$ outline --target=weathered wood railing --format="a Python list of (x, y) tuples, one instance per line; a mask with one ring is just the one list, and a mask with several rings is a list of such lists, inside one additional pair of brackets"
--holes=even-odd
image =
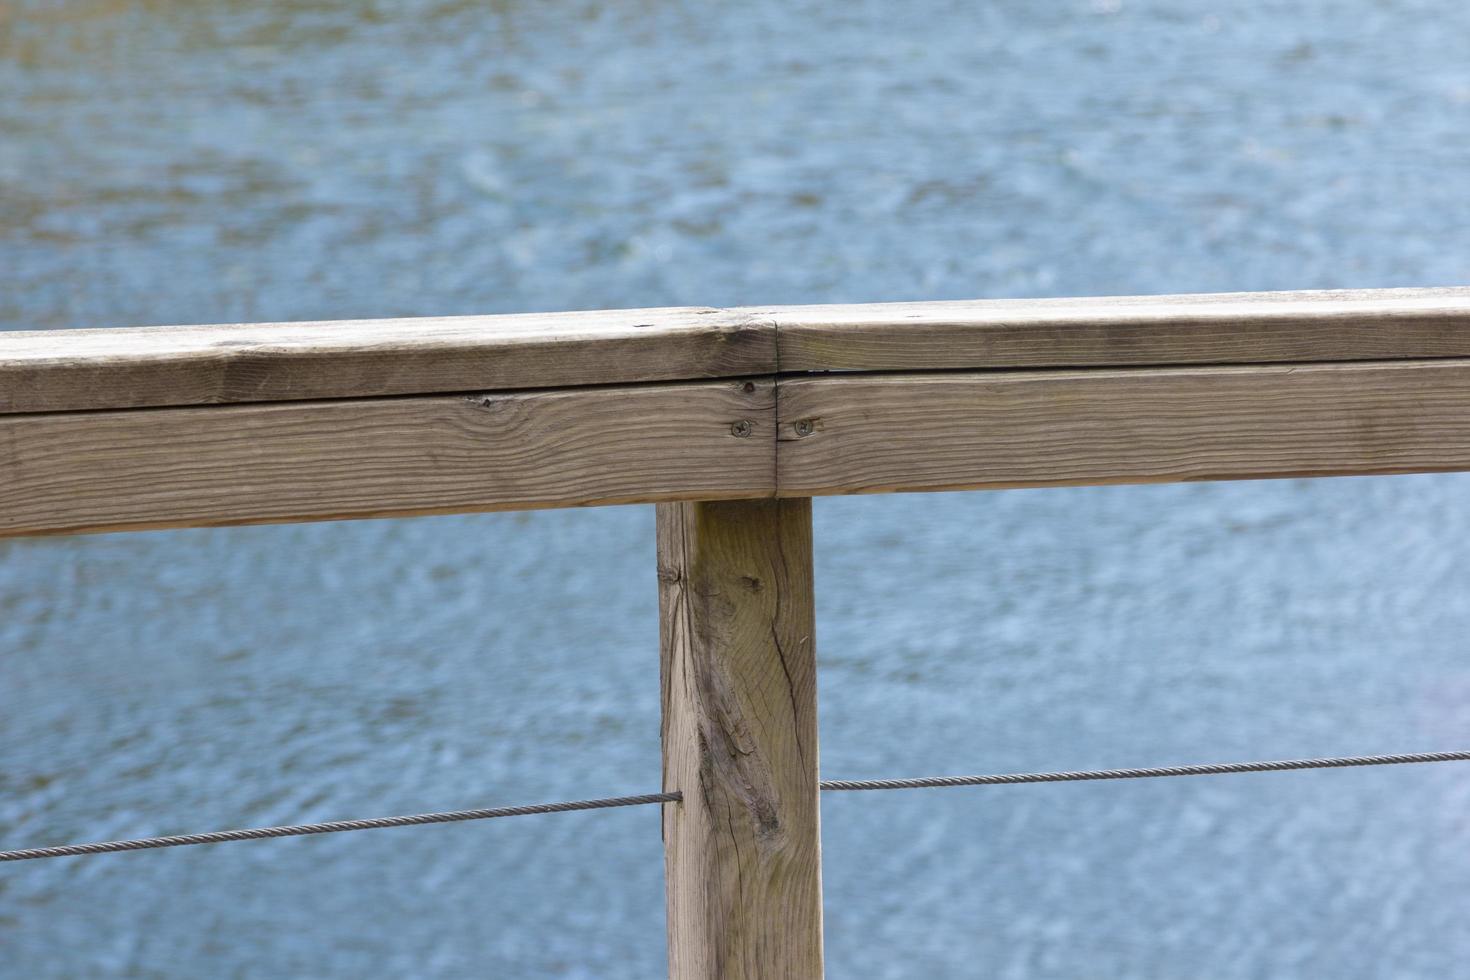
[(810, 499), (821, 494), (1470, 470), (1470, 288), (716, 310), (675, 309), (436, 319), (0, 333), (0, 536), (49, 534), (657, 502), (663, 672), (664, 786), (684, 799), (664, 807), (671, 973), (681, 977), (817, 977), (821, 971), (821, 897)]

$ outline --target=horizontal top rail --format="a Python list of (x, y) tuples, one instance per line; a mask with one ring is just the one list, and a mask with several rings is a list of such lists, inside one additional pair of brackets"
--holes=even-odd
[(0, 414), (331, 399), (472, 391), (493, 391), (705, 379), (771, 373), (776, 362), (773, 329), (745, 312), (701, 307), (420, 318), (0, 332)]
[(995, 300), (784, 307), (759, 311), (778, 325), (781, 369), (791, 372), (952, 370), (959, 369), (1102, 367), (1349, 361), (1470, 356), (1470, 287), (1420, 288)]
[(681, 308), (399, 319), (0, 332), (0, 414), (350, 398), (716, 379), (782, 373), (1278, 363), (1470, 357), (1470, 287), (902, 303), (733, 309)]
[(0, 333), (0, 537), (694, 500), (1470, 470), (1470, 288), (1021, 300), (723, 310), (675, 309), (409, 320)]

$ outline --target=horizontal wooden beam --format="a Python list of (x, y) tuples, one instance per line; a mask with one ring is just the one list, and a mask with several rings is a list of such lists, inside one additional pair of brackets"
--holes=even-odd
[[(712, 311), (678, 310), (417, 321), (0, 334), (0, 536), (686, 500), (1105, 483), (1470, 470), (1470, 290), (1452, 289)], [(621, 384), (618, 379), (702, 377), (763, 368), (741, 377)], [(447, 393), (488, 380), (493, 391)]]
[(0, 333), (0, 414), (266, 402), (713, 379), (780, 373), (799, 374), (845, 371), (971, 370), (987, 368), (1261, 363), (1470, 357), (1470, 288), (915, 303), (724, 310), (691, 308), (412, 319), (16, 332)]
[(661, 309), (405, 319), (41, 331), (0, 332), (0, 414), (347, 398), (719, 378), (772, 373), (776, 362), (773, 326), (748, 313), (696, 308)]
[(1470, 356), (1470, 288), (1438, 288), (947, 302), (770, 308), (749, 311), (777, 324), (782, 372), (951, 370), (997, 368), (1346, 361)]
[(500, 393), (0, 416), (0, 536), (312, 520), (684, 500), (1272, 477), (1385, 474), (1470, 469), (1470, 359), (1337, 364), (834, 375)]
[(1333, 365), (1118, 369), (837, 376), (783, 381), (779, 389), (778, 495), (794, 497), (829, 494), (1425, 472), (1470, 469), (1470, 359)]
[(457, 396), (433, 396), (219, 407), (0, 416), (0, 536), (337, 519), (662, 501), (771, 497), (774, 490), (774, 391), (771, 379)]

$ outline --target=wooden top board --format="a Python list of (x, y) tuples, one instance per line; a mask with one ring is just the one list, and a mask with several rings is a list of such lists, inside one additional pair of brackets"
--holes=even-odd
[(1154, 366), (1176, 364), (1236, 364), (1470, 357), (1470, 287), (1212, 294), (784, 307), (748, 311), (777, 325), (782, 372), (965, 370), (998, 368)]
[(745, 313), (696, 308), (656, 309), (430, 318), (7, 332), (0, 332), (0, 414), (306, 400), (602, 385), (656, 381), (698, 380), (770, 373), (775, 365), (774, 330)]
[(1470, 288), (1451, 288), (910, 303), (733, 309), (687, 308), (405, 319), (41, 331), (0, 332), (0, 414), (495, 391), (829, 372), (1350, 361), (1470, 357)]

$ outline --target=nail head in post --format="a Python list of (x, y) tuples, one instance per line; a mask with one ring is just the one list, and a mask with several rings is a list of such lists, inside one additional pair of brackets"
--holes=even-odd
[(811, 435), (814, 431), (815, 427), (812, 421), (808, 419), (803, 419), (795, 422), (794, 427), (795, 433), (800, 437), (805, 437)]
[(733, 423), (730, 428), (731, 434), (736, 437), (741, 438), (748, 437), (752, 431), (752, 423), (748, 420), (740, 420)]

